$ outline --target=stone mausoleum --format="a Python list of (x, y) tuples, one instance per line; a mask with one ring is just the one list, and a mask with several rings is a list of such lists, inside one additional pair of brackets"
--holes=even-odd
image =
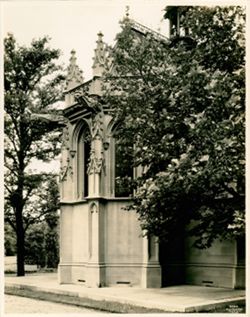
[[(108, 52), (103, 40), (103, 35), (99, 33), (94, 55), (93, 72), (93, 78), (85, 83), (81, 71), (77, 65), (75, 53), (73, 50), (68, 69), (67, 86), (65, 96), (65, 106), (63, 113), (65, 124), (63, 135), (63, 141), (61, 163), (61, 202), (60, 225), (60, 244), (59, 283), (64, 284), (80, 284), (90, 287), (119, 286), (133, 286), (145, 288), (158, 288), (170, 285), (184, 284), (203, 285), (231, 288), (243, 288), (245, 284), (245, 261), (243, 251), (244, 247), (235, 241), (216, 242), (210, 249), (200, 250), (192, 248), (192, 241), (183, 239), (180, 234), (171, 245), (158, 245), (155, 238), (143, 235), (135, 212), (122, 210), (130, 201), (129, 194), (118, 190), (117, 176), (119, 172), (117, 168), (117, 146), (115, 136), (116, 126), (110, 105), (98, 105), (98, 97), (101, 93), (101, 85), (104, 66), (108, 58)], [(153, 31), (132, 20), (131, 28), (136, 32), (142, 35)], [(130, 170), (131, 175), (137, 176), (141, 172), (139, 168)], [(87, 89), (88, 97), (83, 94)]]

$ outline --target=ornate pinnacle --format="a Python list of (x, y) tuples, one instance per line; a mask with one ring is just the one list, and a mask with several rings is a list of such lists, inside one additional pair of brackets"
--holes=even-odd
[(70, 90), (74, 88), (83, 83), (84, 79), (82, 75), (83, 72), (82, 71), (78, 66), (76, 63), (76, 54), (75, 50), (72, 50), (71, 52), (70, 63), (68, 67), (68, 72), (66, 80), (67, 86), (66, 85), (66, 90)]
[(101, 31), (97, 34), (98, 36), (98, 40), (96, 41), (97, 45), (95, 50), (94, 51), (95, 53), (93, 59), (93, 67), (92, 65), (93, 71), (93, 76), (101, 76), (104, 70), (106, 63), (108, 63), (108, 50), (107, 46), (103, 41), (103, 35)]

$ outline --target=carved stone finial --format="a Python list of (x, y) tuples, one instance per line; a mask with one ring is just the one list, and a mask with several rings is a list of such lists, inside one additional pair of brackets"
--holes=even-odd
[(103, 42), (103, 34), (101, 31), (97, 34), (98, 36), (98, 40), (96, 41), (97, 45), (95, 50), (94, 51), (95, 53), (93, 59), (94, 62), (93, 63), (92, 70), (93, 68), (93, 76), (100, 76), (102, 75), (106, 65), (109, 63), (109, 58), (108, 56), (109, 54), (107, 45)]
[(129, 24), (131, 22), (130, 15), (130, 11), (129, 13), (130, 7), (127, 5), (125, 8), (125, 14), (123, 18), (123, 22), (126, 24)]
[(126, 19), (129, 19), (129, 10), (130, 8), (127, 4), (126, 8), (126, 12), (125, 10), (126, 14), (125, 12)]
[(98, 35), (98, 39), (97, 43), (100, 42), (98, 43), (102, 42), (103, 34), (100, 30), (99, 33), (96, 35)]
[(92, 118), (91, 123), (91, 133), (92, 145), (89, 164), (88, 169), (87, 171), (89, 175), (92, 174), (99, 174), (103, 171), (106, 174), (105, 157), (104, 151), (105, 151), (104, 145), (104, 141), (106, 141), (105, 135), (106, 135), (104, 124), (104, 113), (102, 108), (101, 111), (95, 115), (96, 116)]
[(70, 63), (68, 67), (68, 72), (66, 80), (66, 90), (70, 90), (74, 88), (83, 83), (84, 79), (82, 73), (83, 73), (76, 63), (76, 54), (75, 50), (72, 50), (71, 52)]

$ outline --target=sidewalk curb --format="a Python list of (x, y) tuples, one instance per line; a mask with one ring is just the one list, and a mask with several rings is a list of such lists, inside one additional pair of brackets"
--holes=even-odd
[(87, 294), (83, 294), (78, 292), (52, 289), (31, 285), (16, 284), (6, 283), (5, 288), (5, 294), (14, 295), (37, 299), (53, 302), (78, 306), (99, 310), (100, 311), (116, 313), (168, 313), (179, 313), (188, 312), (186, 313), (208, 312), (218, 308), (223, 308), (229, 306), (233, 306), (243, 304), (245, 303), (245, 296), (230, 299), (226, 299), (208, 302), (194, 306), (187, 306), (181, 305), (174, 307), (166, 304), (156, 307), (152, 307), (149, 302), (147, 305), (139, 301), (123, 298), (118, 299), (111, 296), (107, 296), (97, 295), (89, 297)]

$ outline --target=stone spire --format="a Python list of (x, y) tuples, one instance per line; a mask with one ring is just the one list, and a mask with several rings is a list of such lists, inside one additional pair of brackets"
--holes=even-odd
[(93, 66), (92, 65), (93, 72), (93, 76), (102, 76), (103, 72), (105, 69), (106, 64), (109, 62), (108, 53), (108, 48), (106, 44), (102, 41), (103, 36), (102, 32), (100, 32), (96, 35), (98, 35), (98, 40), (96, 41), (97, 45), (95, 51), (94, 49)]
[(70, 90), (74, 88), (83, 83), (84, 79), (82, 74), (82, 70), (80, 69), (76, 63), (76, 54), (75, 50), (72, 50), (71, 52), (70, 63), (68, 67), (68, 73), (66, 79), (66, 90)]

